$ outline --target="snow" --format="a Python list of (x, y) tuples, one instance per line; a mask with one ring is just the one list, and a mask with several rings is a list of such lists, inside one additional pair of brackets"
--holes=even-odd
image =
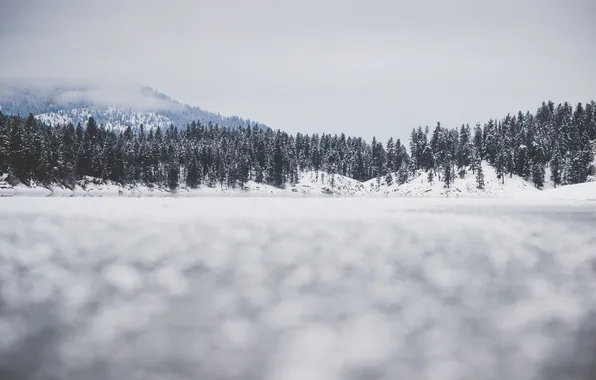
[(593, 201), (596, 200), (596, 182), (586, 182), (586, 183), (562, 186), (554, 189), (550, 189), (545, 191), (540, 195), (544, 197), (549, 197), (558, 199), (579, 200), (589, 200)]
[(590, 379), (596, 356), (596, 275), (593, 264), (596, 256), (596, 203), (537, 197), (521, 200), (513, 198), (486, 198), (264, 197), (160, 198), (88, 197), (0, 197), (0, 334), (0, 371), (6, 378), (115, 379), (468, 379)]
[(354, 195), (360, 195), (366, 192), (363, 184), (356, 180), (337, 174), (330, 174), (326, 172), (320, 172), (310, 171), (301, 173), (298, 183), (294, 186), (291, 186), (289, 190), (294, 191), (296, 188), (296, 192), (304, 194), (331, 194)]
[(39, 184), (10, 186), (0, 178), (0, 196), (107, 197), (173, 197), (186, 198), (212, 196), (297, 197), (342, 196), (424, 197), (479, 198), (508, 198), (531, 199), (537, 197), (544, 199), (592, 200), (596, 198), (595, 182), (577, 185), (562, 186), (554, 189), (546, 182), (544, 190), (539, 190), (531, 183), (516, 175), (506, 176), (504, 182), (498, 178), (494, 169), (486, 163), (482, 163), (485, 177), (485, 189), (478, 189), (475, 174), (469, 171), (463, 179), (458, 176), (449, 188), (445, 188), (444, 183), (436, 177), (431, 184), (428, 180), (428, 173), (421, 171), (412, 179), (402, 185), (397, 184), (397, 175), (393, 174), (393, 182), (388, 187), (385, 177), (362, 182), (337, 174), (332, 174), (322, 171), (301, 172), (296, 184), (287, 184), (282, 188), (250, 181), (241, 186), (231, 187), (218, 184), (212, 187), (203, 184), (197, 188), (189, 188), (182, 184), (175, 190), (138, 183), (138, 184), (123, 185), (86, 176), (72, 189), (59, 185), (43, 186)]
[(478, 189), (476, 176), (472, 171), (468, 171), (464, 178), (457, 176), (447, 189), (442, 179), (443, 173), (440, 173), (441, 177), (441, 181), (436, 174), (431, 184), (428, 179), (428, 173), (423, 171), (419, 171), (414, 178), (402, 185), (397, 184), (397, 174), (392, 175), (393, 181), (392, 185), (387, 186), (384, 176), (380, 178), (380, 186), (376, 178), (365, 182), (365, 187), (374, 193), (379, 193), (391, 195), (407, 196), (422, 197), (420, 196), (433, 197), (446, 197), (495, 196), (511, 196), (530, 195), (539, 191), (533, 184), (516, 175), (506, 175), (504, 181), (498, 178), (497, 174), (494, 168), (484, 161), (482, 164), (485, 185), (483, 189)]
[(142, 279), (137, 270), (129, 264), (116, 263), (111, 265), (104, 273), (105, 281), (109, 284), (117, 288), (121, 292), (128, 295), (134, 293), (142, 284)]
[(5, 180), (6, 176), (2, 176), (1, 178), (0, 176), (0, 197), (5, 196), (11, 196), (15, 195), (15, 192), (12, 186), (9, 185)]
[(232, 188), (218, 184), (213, 187), (202, 185), (195, 189), (189, 188), (183, 184), (173, 192), (169, 189), (154, 187), (150, 187), (144, 184), (122, 185), (108, 181), (104, 181), (91, 177), (87, 177), (77, 183), (73, 190), (60, 185), (44, 186), (34, 184), (30, 186), (19, 185), (14, 187), (0, 181), (0, 195), (11, 196), (15, 195), (20, 196), (49, 196), (66, 197), (77, 196), (112, 197), (191, 197), (224, 195), (249, 196), (285, 196), (358, 195), (368, 194), (363, 184), (356, 180), (336, 174), (330, 174), (323, 171), (317, 172), (302, 172), (296, 184), (286, 184), (284, 188), (277, 187), (252, 181), (248, 181), (242, 188), (239, 186)]
[(133, 126), (137, 127), (143, 125), (149, 128), (166, 128), (173, 124), (173, 121), (167, 117), (153, 112), (143, 112), (132, 109), (119, 108), (115, 107), (108, 107), (103, 109), (91, 108), (73, 108), (35, 115), (36, 119), (41, 121), (50, 125), (55, 125), (59, 124), (64, 125), (71, 123), (76, 126), (79, 123), (84, 126), (90, 117), (98, 118), (105, 127), (109, 130), (124, 130), (129, 126)]

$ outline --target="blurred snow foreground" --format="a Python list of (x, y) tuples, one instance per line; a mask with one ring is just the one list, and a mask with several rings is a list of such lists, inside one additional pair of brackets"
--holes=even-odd
[(596, 203), (559, 201), (520, 203), (505, 200), (206, 198), (196, 199), (50, 198), (2, 198), (0, 202), (0, 379), (263, 379), (267, 380), (402, 379), (594, 379), (596, 374), (596, 274), (592, 265), (596, 250)]

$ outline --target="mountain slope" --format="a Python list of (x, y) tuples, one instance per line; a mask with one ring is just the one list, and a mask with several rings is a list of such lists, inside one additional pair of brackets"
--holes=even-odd
[(234, 116), (227, 117), (216, 113), (206, 111), (198, 107), (183, 104), (151, 88), (137, 85), (109, 84), (91, 84), (85, 83), (40, 81), (33, 83), (6, 82), (0, 82), (0, 111), (6, 114), (17, 114), (25, 116), (32, 112), (38, 119), (51, 124), (80, 123), (84, 125), (89, 116), (93, 116), (97, 122), (109, 128), (120, 129), (130, 126), (136, 127), (143, 123), (147, 128), (156, 127), (166, 127), (172, 124), (182, 127), (193, 121), (198, 121), (204, 124), (211, 123), (231, 127), (256, 125), (253, 121)]

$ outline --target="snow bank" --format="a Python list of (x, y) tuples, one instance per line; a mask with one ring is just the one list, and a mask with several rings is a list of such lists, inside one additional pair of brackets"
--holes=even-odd
[(562, 186), (555, 189), (544, 190), (540, 196), (559, 199), (578, 200), (585, 200), (596, 201), (596, 182), (588, 182), (586, 183)]
[(270, 185), (249, 181), (242, 187), (230, 187), (217, 184), (213, 187), (203, 185), (196, 188), (188, 188), (183, 184), (177, 189), (173, 191), (164, 188), (148, 186), (144, 184), (136, 184), (123, 186), (119, 184), (90, 177), (85, 178), (77, 183), (73, 190), (59, 185), (45, 187), (37, 185), (12, 187), (6, 184), (4, 189), (0, 186), (0, 194), (4, 191), (7, 196), (15, 195), (20, 196), (49, 196), (68, 197), (75, 196), (112, 197), (193, 197), (225, 195), (234, 196), (293, 196), (364, 195), (368, 193), (361, 182), (338, 174), (331, 174), (324, 172), (312, 172), (301, 173), (297, 183), (293, 185), (288, 184), (283, 188), (278, 188)]
[(388, 187), (383, 176), (379, 184), (376, 179), (365, 182), (365, 187), (373, 193), (378, 193), (390, 195), (421, 197), (487, 197), (502, 196), (514, 197), (531, 195), (540, 191), (531, 183), (516, 175), (511, 176), (507, 175), (504, 180), (498, 178), (495, 169), (484, 161), (482, 165), (484, 176), (484, 189), (479, 189), (477, 183), (475, 174), (469, 171), (462, 180), (458, 175), (448, 189), (444, 183), (438, 176), (434, 176), (433, 181), (429, 183), (428, 173), (422, 171), (418, 172), (414, 178), (402, 185), (397, 185), (397, 176), (393, 174), (393, 183)]
[(17, 185), (13, 187), (14, 195), (24, 196), (39, 197), (45, 197), (51, 195), (52, 191), (48, 188), (40, 184), (35, 183), (31, 183), (28, 187), (22, 184)]
[(14, 188), (7, 183), (6, 180), (7, 176), (6, 175), (2, 175), (1, 177), (0, 175), (0, 196), (13, 196), (15, 193)]
[(301, 175), (297, 184), (293, 186), (289, 186), (290, 191), (304, 194), (315, 195), (335, 194), (336, 195), (363, 195), (367, 193), (367, 191), (364, 184), (359, 181), (337, 174), (332, 174), (322, 171), (310, 171), (299, 174)]
[[(396, 173), (392, 175), (391, 185), (387, 185), (385, 175), (379, 181), (375, 178), (364, 183), (338, 174), (332, 174), (322, 171), (318, 172), (312, 171), (300, 173), (297, 184), (286, 184), (282, 189), (270, 185), (249, 181), (242, 187), (229, 187), (217, 184), (213, 187), (202, 185), (194, 189), (182, 185), (174, 191), (168, 189), (140, 184), (123, 186), (119, 184), (88, 177), (78, 182), (74, 189), (56, 185), (46, 187), (38, 185), (12, 187), (0, 180), (0, 196), (57, 196), (68, 197), (75, 196), (112, 197), (191, 197), (214, 196), (280, 196), (284, 197), (319, 196), (367, 196), (372, 195), (414, 197), (500, 197), (529, 199), (543, 192), (550, 193), (549, 184), (545, 184), (548, 190), (541, 191), (535, 188), (533, 184), (515, 175), (511, 176), (507, 175), (504, 180), (498, 178), (495, 169), (486, 163), (483, 163), (484, 181), (484, 189), (478, 189), (475, 173), (469, 172), (462, 178), (457, 177), (448, 189), (443, 184), (436, 175), (431, 183), (428, 178), (428, 173), (421, 171), (413, 178), (403, 185), (398, 185)], [(588, 194), (565, 195), (565, 191), (557, 189), (557, 197), (572, 199), (587, 199), (595, 196)], [(576, 190), (589, 192), (590, 185), (586, 185), (585, 190)]]

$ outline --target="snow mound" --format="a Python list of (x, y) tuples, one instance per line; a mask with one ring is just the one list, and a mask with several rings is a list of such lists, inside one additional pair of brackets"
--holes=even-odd
[(494, 168), (484, 161), (482, 167), (484, 175), (484, 188), (479, 190), (476, 179), (476, 174), (469, 171), (462, 179), (457, 175), (454, 181), (447, 189), (441, 177), (435, 175), (431, 183), (429, 180), (428, 173), (423, 171), (417, 172), (415, 176), (407, 182), (401, 185), (397, 184), (397, 177), (394, 173), (392, 184), (388, 186), (384, 177), (380, 178), (380, 182), (376, 179), (365, 182), (365, 186), (370, 192), (390, 195), (424, 197), (459, 197), (482, 196), (521, 196), (541, 192), (533, 184), (516, 175), (506, 175), (504, 181), (498, 178), (497, 174)]
[(17, 195), (22, 196), (43, 197), (51, 195), (52, 193), (51, 189), (48, 188), (39, 183), (31, 182), (28, 186), (23, 184), (19, 184), (15, 186), (11, 186), (8, 182), (0, 181), (0, 196), (12, 196)]
[(241, 187), (231, 187), (217, 185), (213, 187), (205, 186), (201, 186), (195, 189), (190, 189), (183, 186), (175, 192), (177, 196), (227, 195), (264, 196), (273, 196), (277, 195), (288, 196), (302, 196), (306, 195), (310, 196), (333, 195), (345, 196), (350, 195), (361, 195), (368, 194), (362, 182), (337, 174), (332, 174), (322, 171), (308, 171), (300, 174), (296, 184), (287, 184), (282, 188), (280, 188), (266, 184), (249, 181)]
[(365, 186), (362, 182), (339, 174), (331, 174), (321, 171), (308, 171), (300, 174), (299, 180), (297, 184), (293, 186), (289, 186), (289, 191), (305, 194), (314, 195), (318, 194), (341, 195), (363, 195), (367, 193)]
[(557, 199), (580, 200), (585, 200), (596, 201), (596, 182), (589, 182), (585, 183), (563, 186), (555, 189), (550, 189), (545, 191), (540, 195), (547, 197), (551, 197)]
[(249, 181), (242, 186), (230, 187), (223, 185), (217, 184), (213, 186), (202, 185), (196, 188), (190, 188), (184, 185), (171, 192), (171, 195), (183, 197), (217, 196), (218, 195), (255, 196), (270, 196), (283, 194), (287, 192), (283, 189), (282, 189), (269, 185), (253, 181)]
[(0, 176), (0, 196), (10, 196), (14, 195), (14, 190), (6, 181), (6, 175), (2, 175), (4, 176)]

